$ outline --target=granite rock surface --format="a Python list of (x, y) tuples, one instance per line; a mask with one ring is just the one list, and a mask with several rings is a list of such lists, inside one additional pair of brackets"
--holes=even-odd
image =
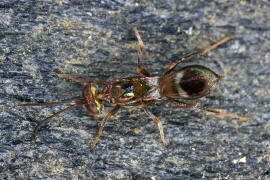
[[(269, 1), (224, 0), (208, 1), (187, 0), (183, 1), (126, 1), (120, 0), (106, 1), (59, 0), (55, 1), (1, 0), (0, 5), (0, 155), (0, 179), (198, 179), (202, 178), (241, 179), (270, 179), (270, 150), (269, 146), (270, 138), (270, 104), (270, 5)], [(190, 103), (197, 103), (210, 108), (215, 108), (251, 118), (252, 122), (245, 122), (235, 119), (192, 109), (183, 109), (162, 100), (149, 110), (161, 118), (168, 147), (164, 148), (160, 139), (157, 125), (137, 107), (124, 107), (107, 122), (102, 136), (95, 149), (91, 151), (91, 144), (97, 135), (99, 124), (104, 116), (113, 106), (105, 105), (103, 114), (95, 117), (88, 114), (83, 107), (77, 107), (56, 117), (40, 129), (36, 143), (31, 142), (31, 135), (38, 122), (68, 105), (61, 105), (50, 107), (32, 107), (16, 108), (15, 105), (29, 102), (48, 102), (80, 97), (83, 84), (68, 79), (57, 77), (54, 72), (65, 73), (88, 79), (110, 81), (122, 77), (136, 76), (136, 60), (137, 56), (136, 39), (131, 27), (131, 23), (137, 26), (150, 57), (142, 61), (143, 66), (154, 76), (161, 76), (169, 64), (180, 57), (205, 48), (228, 35), (235, 34), (235, 38), (207, 54), (179, 65), (178, 68), (193, 64), (204, 65), (225, 76), (209, 95)]]

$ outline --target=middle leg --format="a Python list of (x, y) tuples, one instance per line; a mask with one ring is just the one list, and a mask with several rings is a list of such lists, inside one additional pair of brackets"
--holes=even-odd
[(134, 26), (136, 25), (131, 25), (135, 33), (136, 37), (138, 41), (138, 54), (137, 65), (137, 69), (136, 69), (138, 73), (142, 75), (144, 77), (149, 77), (150, 75), (150, 73), (148, 71), (141, 67), (141, 65), (140, 61), (142, 58), (143, 53), (146, 54), (145, 48), (142, 40), (136, 27)]
[(160, 136), (162, 141), (165, 147), (167, 145), (166, 141), (165, 141), (163, 129), (160, 119), (154, 115), (154, 114), (149, 111), (145, 105), (142, 105), (142, 107), (147, 115), (152, 119), (153, 119), (158, 126), (160, 132)]

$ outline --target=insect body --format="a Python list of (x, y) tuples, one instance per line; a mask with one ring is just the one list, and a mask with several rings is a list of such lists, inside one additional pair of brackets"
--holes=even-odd
[(143, 42), (135, 26), (132, 26), (138, 40), (138, 51), (137, 72), (142, 76), (138, 77), (121, 78), (111, 82), (88, 80), (79, 78), (66, 74), (55, 73), (60, 77), (69, 78), (79, 82), (85, 83), (82, 92), (82, 97), (84, 98), (60, 102), (55, 102), (39, 104), (26, 104), (18, 105), (18, 107), (27, 106), (47, 106), (65, 103), (69, 102), (73, 102), (74, 104), (39, 122), (34, 131), (32, 138), (32, 141), (36, 139), (38, 129), (45, 123), (57, 115), (75, 106), (84, 105), (89, 114), (96, 115), (100, 113), (102, 104), (115, 104), (114, 108), (106, 114), (101, 123), (98, 133), (98, 135), (92, 144), (92, 148), (95, 147), (101, 135), (105, 124), (109, 117), (113, 115), (123, 106), (140, 106), (151, 119), (153, 119), (158, 126), (163, 144), (166, 145), (162, 125), (159, 118), (152, 114), (147, 107), (155, 104), (157, 100), (166, 99), (170, 102), (181, 107), (188, 108), (193, 108), (220, 114), (234, 118), (237, 118), (243, 120), (250, 120), (247, 118), (215, 109), (211, 109), (195, 104), (188, 104), (180, 101), (177, 99), (197, 99), (208, 94), (212, 86), (221, 79), (224, 77), (216, 73), (206, 67), (198, 65), (193, 65), (185, 67), (175, 72), (172, 72), (178, 63), (188, 60), (195, 56), (199, 56), (204, 54), (222, 44), (232, 39), (234, 36), (229, 36), (201, 51), (190, 54), (175, 61), (169, 66), (161, 77), (151, 77), (149, 72), (141, 67), (140, 62), (143, 53), (146, 53)]

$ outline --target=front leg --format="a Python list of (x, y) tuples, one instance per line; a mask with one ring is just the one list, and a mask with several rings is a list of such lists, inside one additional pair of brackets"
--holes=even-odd
[(67, 74), (57, 73), (55, 71), (55, 75), (57, 75), (59, 77), (63, 77), (74, 80), (74, 81), (88, 84), (91, 83), (98, 85), (107, 85), (111, 84), (109, 82), (99, 81), (93, 80), (89, 80), (81, 78), (76, 77), (72, 75)]
[(106, 114), (100, 126), (98, 133), (98, 135), (95, 140), (92, 144), (91, 146), (93, 150), (99, 140), (101, 135), (102, 135), (102, 132), (106, 122), (108, 118), (116, 113), (117, 113), (121, 106), (120, 105), (116, 105), (111, 111)]

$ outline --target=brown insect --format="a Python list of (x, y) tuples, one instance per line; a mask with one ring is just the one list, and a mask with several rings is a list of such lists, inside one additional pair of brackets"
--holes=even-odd
[(188, 104), (175, 99), (198, 99), (208, 94), (212, 86), (218, 81), (224, 77), (214, 72), (208, 68), (200, 65), (193, 65), (187, 66), (177, 71), (172, 72), (179, 63), (183, 61), (188, 60), (195, 56), (200, 56), (232, 39), (235, 36), (228, 36), (205, 49), (180, 58), (169, 65), (162, 77), (151, 77), (148, 71), (141, 67), (140, 63), (143, 53), (146, 53), (143, 42), (136, 27), (132, 26), (138, 41), (138, 49), (137, 72), (142, 76), (138, 77), (120, 78), (110, 82), (90, 80), (75, 77), (71, 75), (55, 73), (57, 76), (72, 79), (78, 82), (86, 83), (82, 91), (83, 98), (79, 99), (56, 102), (25, 104), (18, 105), (17, 107), (30, 106), (48, 106), (73, 102), (73, 104), (39, 122), (35, 128), (32, 136), (32, 140), (35, 141), (37, 134), (39, 128), (44, 124), (54, 117), (67, 110), (80, 105), (84, 105), (89, 114), (96, 115), (100, 113), (102, 104), (115, 104), (114, 108), (106, 114), (102, 121), (96, 138), (92, 144), (92, 148), (94, 148), (99, 140), (105, 124), (109, 117), (115, 114), (123, 106), (140, 106), (151, 119), (153, 119), (158, 126), (161, 139), (164, 145), (166, 145), (162, 125), (159, 118), (154, 115), (148, 110), (148, 106), (153, 106), (156, 102), (162, 98), (178, 106), (185, 108), (194, 108), (235, 118), (246, 121), (250, 119), (247, 118), (215, 109), (211, 109), (195, 104)]

